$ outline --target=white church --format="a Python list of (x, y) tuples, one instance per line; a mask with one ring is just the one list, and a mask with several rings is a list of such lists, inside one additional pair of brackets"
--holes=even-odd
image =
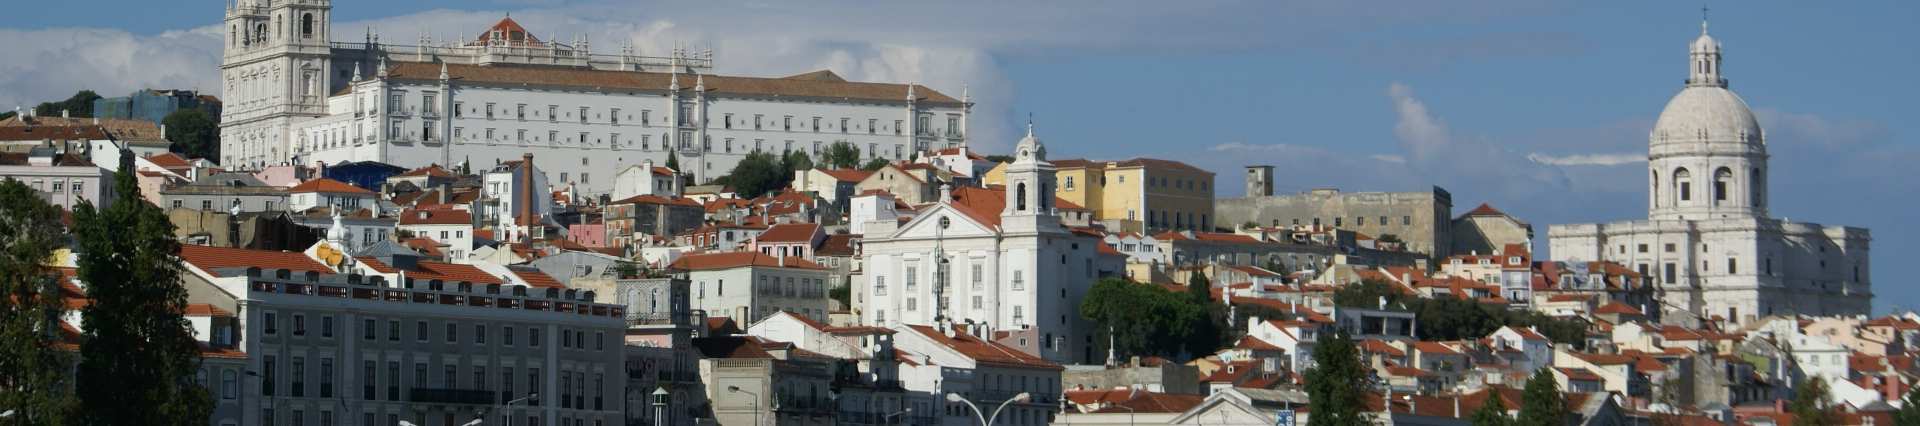
[(1015, 146), (1015, 160), (1007, 166), (1005, 188), (942, 187), (938, 202), (923, 206), (904, 223), (886, 214), (864, 224), (863, 252), (865, 309), (860, 312), (862, 322), (878, 326), (954, 324), (974, 324), (968, 330), (1058, 363), (1097, 363), (1090, 323), (1077, 314), (1079, 304), (1098, 277), (1102, 262), (1120, 262), (1118, 253), (1108, 258), (1099, 253), (1100, 239), (1075, 233), (1063, 226), (1055, 205), (1055, 167), (1046, 161), (1046, 149), (1029, 126), (1028, 134)]
[(677, 50), (668, 57), (637, 56), (630, 46), (613, 53), (594, 53), (588, 40), (543, 40), (508, 17), (474, 36), (441, 43), (424, 36), (414, 45), (386, 45), (370, 30), (360, 42), (332, 41), (331, 0), (234, 0), (225, 12), (221, 164), (230, 169), (252, 169), (270, 165), (379, 161), (402, 167), (468, 164), (477, 170), (530, 153), (555, 185), (573, 184), (585, 195), (612, 192), (618, 171), (647, 160), (663, 165), (674, 154), (682, 171), (702, 183), (726, 173), (751, 151), (803, 151), (815, 156), (832, 142), (852, 142), (866, 158), (908, 159), (916, 152), (965, 146), (971, 102), (913, 84), (849, 82), (827, 70), (775, 78), (712, 75), (713, 54)]
[(1689, 76), (1683, 89), (1666, 105), (1649, 137), (1648, 219), (1595, 224), (1552, 225), (1548, 233), (1552, 255), (1559, 259), (1612, 261), (1634, 268), (1661, 289), (1662, 310), (1668, 320), (1689, 321), (1720, 319), (1743, 325), (1761, 316), (1787, 314), (1828, 315), (1868, 314), (1872, 298), (1869, 253), (1870, 236), (1867, 229), (1792, 221), (1768, 216), (1768, 159), (1766, 135), (1752, 112), (1722, 76), (1722, 46), (1709, 34), (1703, 21), (1701, 34), (1690, 46)]

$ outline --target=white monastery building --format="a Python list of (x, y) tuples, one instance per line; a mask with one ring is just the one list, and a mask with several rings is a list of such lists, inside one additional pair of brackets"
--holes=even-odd
[(1738, 324), (1775, 314), (1842, 315), (1868, 314), (1872, 297), (1869, 258), (1870, 235), (1867, 229), (1791, 221), (1768, 216), (1766, 135), (1744, 101), (1731, 90), (1722, 76), (1722, 46), (1707, 33), (1704, 21), (1701, 35), (1691, 43), (1690, 74), (1685, 87), (1667, 104), (1650, 135), (1648, 219), (1596, 224), (1553, 225), (1548, 231), (1552, 254), (1560, 259), (1611, 261), (1636, 267), (1642, 275), (1661, 284), (1663, 309), (1695, 314), (1666, 316), (1678, 320), (1720, 317)]
[(671, 153), (700, 184), (726, 173), (750, 151), (804, 151), (814, 156), (833, 142), (850, 142), (869, 158), (909, 159), (914, 152), (964, 146), (970, 103), (914, 84), (848, 82), (828, 70), (777, 78), (711, 75), (712, 52), (696, 54), (677, 50), (669, 57), (637, 56), (629, 46), (614, 54), (592, 53), (588, 41), (561, 42), (540, 39), (508, 17), (471, 39), (438, 44), (425, 37), (412, 46), (382, 44), (375, 33), (356, 43), (331, 41), (331, 0), (266, 1), (240, 0), (226, 9), (227, 41), (223, 62), (222, 165), (238, 170), (288, 163), (379, 161), (407, 168), (465, 163), (479, 169), (532, 152), (557, 185), (574, 184), (583, 194), (611, 193), (618, 171), (647, 160), (664, 165)]

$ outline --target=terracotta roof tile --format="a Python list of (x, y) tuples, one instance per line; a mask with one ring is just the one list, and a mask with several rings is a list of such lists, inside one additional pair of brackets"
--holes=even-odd
[(184, 312), (184, 316), (195, 317), (205, 317), (228, 318), (234, 317), (234, 313), (206, 304), (195, 303), (197, 304), (189, 304)]
[(791, 223), (774, 225), (755, 237), (754, 241), (761, 243), (790, 243), (811, 242), (814, 235), (820, 231), (820, 225), (811, 223)]
[[(507, 284), (507, 280), (470, 265), (425, 261), (418, 261), (412, 270), (406, 271), (406, 277), (418, 281), (440, 280), (446, 283), (469, 282), (476, 284)], [(374, 257), (358, 257), (355, 259), (379, 273), (387, 274), (399, 272), (396, 268), (386, 264)]]
[(233, 276), (216, 273), (215, 269), (258, 267), (266, 271), (285, 269), (298, 273), (317, 272), (324, 274), (334, 273), (329, 267), (307, 256), (303, 253), (203, 246), (197, 245), (181, 245), (180, 256), (183, 262), (190, 264), (215, 276)]
[[(667, 91), (674, 76), (667, 73), (600, 70), (538, 66), (449, 64), (445, 67), (451, 77), (473, 85), (508, 85), (516, 87), (531, 85), (576, 87), (610, 91)], [(796, 79), (703, 75), (704, 82), (710, 96), (741, 96), (793, 98), (852, 99), (905, 103), (909, 89), (903, 84), (834, 81), (811, 79)], [(398, 62), (389, 67), (390, 79), (438, 81), (441, 68), (439, 63), (415, 62)], [(959, 104), (958, 100), (924, 86), (915, 85), (913, 92), (921, 103)], [(695, 86), (695, 75), (679, 74), (680, 85), (684, 91)]]
[(399, 212), (399, 225), (472, 225), (473, 219), (471, 213), (463, 210), (451, 209), (412, 209)]
[(780, 260), (776, 257), (750, 251), (748, 252), (731, 252), (696, 254), (685, 255), (673, 262), (670, 267), (674, 269), (685, 270), (709, 270), (726, 269), (750, 266), (761, 267), (779, 267), (805, 269), (817, 269), (824, 270), (829, 268), (797, 257), (789, 257), (785, 259), (785, 266), (781, 266)]
[(957, 326), (953, 337), (949, 337), (932, 327), (923, 325), (909, 325), (911, 330), (938, 344), (945, 346), (970, 358), (978, 363), (1021, 368), (1033, 368), (1055, 370), (1065, 370), (1061, 365), (996, 342), (983, 340), (966, 333), (965, 326)]

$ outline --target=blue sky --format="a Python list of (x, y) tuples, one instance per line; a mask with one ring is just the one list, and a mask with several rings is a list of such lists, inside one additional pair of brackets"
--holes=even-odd
[[(1699, 32), (1699, 3), (1664, 1), (1578, 2), (1568, 0), (1143, 2), (1072, 0), (1041, 2), (642, 2), (543, 0), (497, 1), (337, 1), (335, 38), (357, 40), (372, 27), (388, 42), (410, 43), (426, 32), (441, 40), (472, 36), (507, 12), (544, 38), (586, 36), (603, 52), (630, 42), (643, 52), (662, 53), (676, 44), (713, 47), (722, 73), (773, 75), (829, 68), (854, 79), (921, 82), (955, 95), (966, 86), (980, 103), (975, 138), (984, 152), (1006, 148), (1029, 113), (1057, 156), (1104, 158), (1148, 156), (1180, 160), (1221, 172), (1220, 194), (1239, 194), (1238, 168), (1248, 164), (1279, 165), (1278, 191), (1335, 185), (1346, 190), (1416, 190), (1439, 184), (1454, 194), (1457, 214), (1487, 201), (1534, 224), (1543, 238), (1547, 224), (1643, 218), (1645, 134), (1667, 99), (1682, 86), (1688, 42)], [(1770, 139), (1773, 214), (1795, 220), (1872, 227), (1875, 264), (1898, 265), (1920, 253), (1920, 231), (1910, 225), (1920, 194), (1904, 168), (1920, 162), (1912, 99), (1920, 99), (1920, 57), (1910, 43), (1920, 39), (1920, 2), (1877, 0), (1840, 3), (1770, 0), (1713, 3), (1711, 32), (1726, 46), (1726, 76), (1759, 115)], [(0, 103), (19, 104), (60, 97), (86, 86), (112, 95), (145, 86), (216, 87), (220, 2), (107, 1), (10, 6), (0, 17), (0, 39), (11, 40), (10, 54), (0, 58)], [(1876, 311), (1920, 308), (1920, 290), (1892, 266), (1875, 269)]]

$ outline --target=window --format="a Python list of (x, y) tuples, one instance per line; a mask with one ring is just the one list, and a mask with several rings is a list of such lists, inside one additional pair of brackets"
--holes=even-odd
[(1738, 273), (1737, 266), (1737, 262), (1736, 258), (1731, 258), (1731, 257), (1727, 259), (1727, 274), (1731, 275)]
[(387, 399), (390, 401), (396, 401), (400, 399), (399, 391), (401, 378), (400, 373), (400, 363), (397, 361), (388, 361), (387, 378)]
[(1673, 253), (1676, 249), (1676, 245), (1672, 243), (1666, 243), (1663, 247), (1665, 252), (1669, 253)]
[(277, 331), (277, 324), (275, 312), (268, 311), (263, 313), (264, 330), (263, 333), (267, 335), (274, 335)]
[(584, 124), (588, 123), (588, 113), (589, 107), (581, 106), (583, 107), (579, 107), (579, 123)]
[(1020, 291), (1024, 290), (1024, 284), (1023, 275), (1021, 270), (1012, 270), (1012, 290), (1016, 291)]
[(487, 327), (483, 324), (476, 324), (474, 327), (474, 343), (479, 344), (486, 344)]
[(815, 116), (817, 117), (812, 117), (811, 124), (811, 130), (816, 133), (820, 132), (821, 124), (821, 117)]
[(912, 297), (908, 297), (907, 300), (906, 306), (909, 311), (917, 310), (917, 298)]
[(528, 327), (528, 334), (529, 337), (528, 342), (528, 347), (537, 347), (541, 346), (540, 329), (536, 327)]
[(221, 399), (235, 399), (238, 392), (237, 375), (234, 370), (223, 370), (221, 377)]
[(874, 296), (886, 296), (887, 292), (886, 281), (884, 276), (874, 276)]
[(451, 321), (450, 321), (445, 324), (445, 334), (444, 338), (447, 343), (453, 343), (457, 342), (457, 324)]
[(293, 330), (293, 335), (298, 336), (302, 336), (305, 334), (304, 321), (304, 315), (300, 314), (294, 314), (292, 318)]
[(507, 326), (502, 326), (502, 343), (507, 346), (510, 346), (514, 344), (514, 328)]
[(329, 398), (333, 396), (333, 384), (334, 380), (333, 367), (333, 359), (329, 358), (322, 358), (320, 364), (320, 387), (320, 397), (325, 398)]
[(1667, 284), (1673, 284), (1677, 282), (1677, 277), (1676, 264), (1669, 262), (1664, 265), (1664, 282)]
[(903, 120), (894, 120), (893, 125), (893, 129), (896, 136), (901, 135), (903, 131)]
[(905, 270), (905, 288), (910, 294), (916, 290), (917, 284), (917, 268), (909, 265)]
[(362, 400), (374, 400), (376, 397), (376, 388), (377, 378), (376, 374), (377, 368), (377, 362), (372, 360), (365, 360), (363, 363), (363, 372), (362, 385), (363, 389), (362, 396)]
[(212, 210), (212, 201), (208, 200), (203, 200), (201, 204), (201, 210)]
[(428, 323), (425, 321), (417, 321), (416, 326), (416, 340), (420, 342), (424, 342), (428, 341), (428, 336), (429, 332)]
[(609, 123), (613, 125), (619, 125), (619, 120), (620, 108), (609, 108)]
[(291, 370), (291, 387), (290, 395), (293, 397), (300, 397), (304, 396), (304, 357), (292, 357)]
[(322, 337), (329, 338), (333, 337), (333, 318), (331, 315), (321, 316), (322, 324)]

